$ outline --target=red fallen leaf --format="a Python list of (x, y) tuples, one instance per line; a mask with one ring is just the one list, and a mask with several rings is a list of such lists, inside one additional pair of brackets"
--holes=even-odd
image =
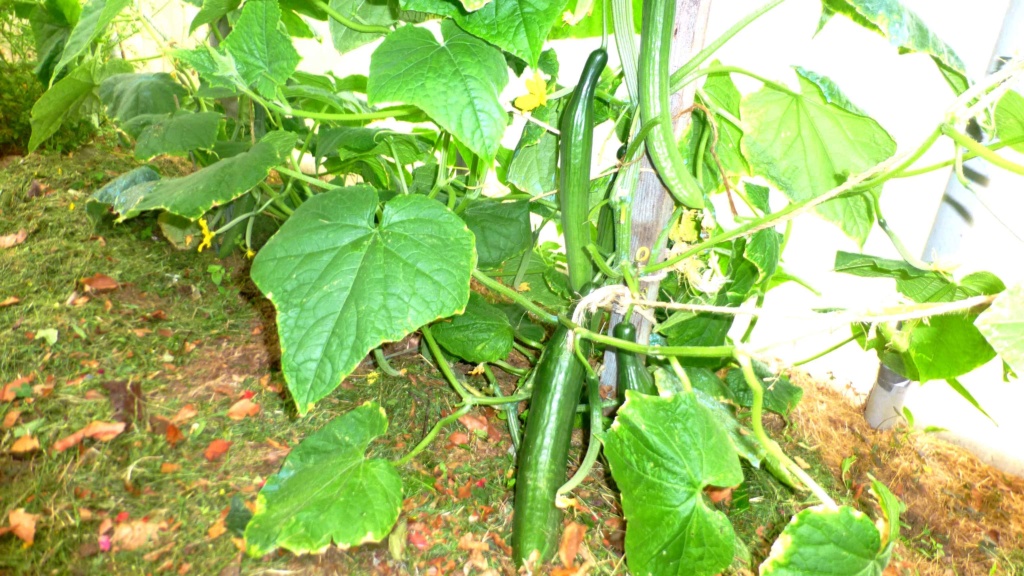
[(144, 314), (141, 318), (143, 320), (152, 322), (166, 320), (166, 313), (162, 310), (156, 310), (153, 312), (148, 314)]
[(198, 413), (193, 404), (188, 404), (183, 407), (171, 418), (171, 422), (175, 424), (182, 424), (195, 417)]
[(575, 560), (587, 529), (584, 525), (574, 522), (570, 522), (565, 528), (559, 546), (559, 557), (563, 565), (567, 568), (573, 568)]
[(466, 414), (457, 420), (464, 425), (468, 430), (472, 431), (481, 430), (486, 431), (488, 426), (486, 418), (470, 414)]
[(461, 500), (469, 498), (472, 494), (472, 487), (474, 483), (471, 479), (464, 484), (459, 487), (456, 492), (456, 499)]
[[(416, 523), (411, 525), (407, 538), (408, 542), (419, 550), (427, 550), (432, 547), (432, 546), (425, 532), (428, 529), (421, 523)], [(412, 528), (418, 524), (422, 529)]]
[(251, 399), (255, 396), (255, 392), (251, 390), (245, 390), (242, 394), (241, 398), (244, 399)]
[(127, 511), (122, 511), (117, 514), (114, 520), (117, 523), (122, 523), (127, 521), (131, 518)]
[(185, 437), (178, 427), (172, 423), (168, 423), (165, 433), (165, 437), (168, 443), (174, 446), (183, 441)]
[(0, 249), (6, 249), (21, 244), (26, 240), (28, 233), (26, 229), (20, 229), (17, 233), (1, 236), (0, 237)]
[(10, 453), (21, 454), (32, 452), (38, 450), (40, 446), (38, 439), (30, 434), (25, 434), (17, 439), (10, 448)]
[(102, 274), (97, 273), (91, 277), (80, 279), (79, 283), (81, 284), (84, 291), (88, 293), (102, 293), (117, 290), (120, 286), (117, 281), (110, 277)]
[(211, 462), (218, 460), (225, 454), (232, 444), (232, 442), (221, 439), (214, 439), (208, 446), (204, 452), (204, 458)]
[(30, 546), (34, 541), (36, 522), (41, 515), (27, 513), (22, 507), (9, 512), (8, 517), (8, 526), (0, 528), (0, 535), (10, 532), (23, 541)]
[(19, 297), (13, 296), (9, 296), (0, 302), (0, 308), (11, 306), (17, 304), (21, 301)]
[(21, 388), (21, 387), (34, 381), (35, 377), (35, 373), (32, 373), (24, 377), (19, 377), (4, 385), (0, 393), (0, 400), (7, 402), (13, 402), (17, 397), (17, 390)]
[(449, 446), (464, 445), (468, 443), (470, 439), (468, 435), (462, 432), (457, 432), (452, 433), (448, 438), (448, 442)]
[(229, 418), (233, 420), (242, 420), (247, 417), (253, 417), (260, 413), (260, 406), (248, 399), (244, 398), (231, 406), (227, 413)]

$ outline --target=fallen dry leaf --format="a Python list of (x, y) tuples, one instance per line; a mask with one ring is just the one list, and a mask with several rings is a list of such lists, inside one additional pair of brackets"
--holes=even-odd
[(725, 488), (710, 487), (710, 486), (705, 489), (705, 491), (712, 503), (717, 504), (723, 502), (727, 505), (731, 505), (733, 488), (729, 487)]
[(177, 426), (172, 423), (167, 425), (165, 433), (165, 437), (168, 443), (174, 446), (181, 442), (185, 439), (185, 436)]
[(79, 444), (86, 438), (92, 438), (102, 442), (106, 442), (111, 440), (123, 432), (126, 426), (125, 422), (112, 422), (94, 421), (70, 435), (60, 439), (54, 443), (53, 448), (56, 452), (61, 452)]
[(187, 404), (179, 410), (177, 414), (171, 418), (171, 422), (175, 424), (182, 424), (195, 417), (198, 413), (193, 404)]
[(570, 522), (565, 528), (559, 546), (559, 558), (565, 568), (574, 568), (575, 560), (587, 529), (584, 525), (574, 522)]
[(13, 427), (17, 422), (21, 414), (21, 410), (12, 410), (6, 414), (3, 421), (3, 428), (8, 429)]
[(218, 460), (225, 454), (232, 444), (232, 442), (221, 439), (214, 439), (208, 446), (204, 452), (204, 458), (211, 462)]
[(458, 419), (458, 421), (471, 431), (481, 430), (486, 431), (488, 426), (486, 418), (470, 414), (466, 414)]
[(114, 531), (110, 539), (111, 544), (115, 549), (122, 550), (135, 550), (153, 541), (161, 529), (162, 525), (144, 520), (137, 520), (119, 524), (114, 527)]
[(18, 438), (11, 447), (10, 452), (18, 454), (22, 454), (38, 450), (40, 446), (38, 439), (30, 434), (26, 434)]
[(141, 421), (144, 417), (144, 401), (142, 389), (140, 382), (116, 381), (109, 381), (102, 384), (109, 394), (109, 400), (114, 412), (113, 417), (115, 421), (131, 424)]
[(90, 277), (84, 278), (79, 281), (83, 288), (86, 292), (97, 293), (109, 292), (118, 289), (119, 285), (117, 281), (110, 277), (102, 274), (97, 273)]
[(228, 411), (228, 417), (233, 420), (241, 420), (247, 417), (253, 417), (260, 413), (260, 406), (247, 398), (244, 398), (233, 404)]
[(11, 306), (20, 302), (20, 298), (13, 296), (9, 296), (0, 302), (0, 308), (5, 307)]
[(24, 377), (19, 377), (4, 385), (0, 393), (0, 400), (7, 402), (11, 402), (15, 400), (17, 396), (17, 392), (21, 387), (34, 381), (35, 377), (35, 373), (32, 373)]
[(176, 472), (180, 470), (181, 465), (176, 463), (165, 462), (161, 464), (160, 473), (164, 474), (168, 474)]
[(218, 521), (211, 526), (208, 531), (208, 537), (211, 541), (215, 539), (227, 532), (227, 530), (224, 519), (218, 519)]
[(470, 439), (468, 435), (462, 432), (453, 432), (448, 438), (449, 446), (456, 445), (463, 445), (468, 443)]
[(6, 249), (22, 243), (26, 240), (28, 233), (26, 229), (20, 229), (17, 233), (1, 236), (0, 237), (0, 249)]
[(0, 528), (0, 535), (10, 532), (30, 546), (34, 541), (36, 522), (41, 515), (27, 513), (22, 507), (11, 511), (8, 516), (8, 526)]
[(84, 397), (87, 400), (102, 400), (106, 397), (100, 392), (94, 389), (90, 389), (85, 392)]

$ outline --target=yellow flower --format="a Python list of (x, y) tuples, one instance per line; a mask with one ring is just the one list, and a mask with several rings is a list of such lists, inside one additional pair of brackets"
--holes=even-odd
[(212, 239), (214, 238), (214, 234), (209, 230), (207, 222), (205, 218), (200, 218), (199, 223), (204, 238), (198, 247), (198, 252), (202, 252), (204, 248), (208, 248), (212, 246)]
[(75, 208), (75, 204), (76, 203), (72, 202), (69, 205), (69, 211), (73, 211)]
[(250, 248), (246, 250), (245, 257), (249, 259), (251, 259), (255, 256), (255, 252)]
[(533, 77), (525, 82), (528, 92), (527, 94), (516, 98), (514, 102), (515, 107), (524, 112), (531, 111), (546, 104), (547, 100), (547, 87), (546, 82), (539, 72), (535, 71)]

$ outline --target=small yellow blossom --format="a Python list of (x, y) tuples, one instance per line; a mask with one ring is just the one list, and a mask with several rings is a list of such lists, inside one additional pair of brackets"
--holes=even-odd
[(214, 238), (214, 234), (209, 230), (207, 222), (205, 218), (200, 218), (199, 223), (204, 238), (198, 247), (198, 252), (202, 252), (204, 248), (208, 248), (212, 246), (212, 239)]
[(517, 287), (517, 291), (521, 292), (525, 292), (530, 290), (530, 286), (528, 282), (523, 282)]
[(532, 78), (525, 81), (528, 92), (527, 94), (516, 98), (514, 102), (515, 107), (524, 112), (531, 111), (541, 106), (546, 105), (547, 99), (547, 86), (546, 82), (539, 72), (535, 71)]
[(69, 211), (73, 211), (75, 208), (75, 204), (76, 203), (72, 202), (69, 205)]
[(250, 248), (246, 250), (245, 255), (246, 258), (251, 259), (255, 256), (255, 252)]

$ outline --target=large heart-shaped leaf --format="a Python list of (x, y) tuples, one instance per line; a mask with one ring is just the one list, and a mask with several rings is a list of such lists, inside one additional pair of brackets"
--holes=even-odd
[(773, 545), (770, 556), (760, 566), (761, 576), (818, 576), (827, 575), (860, 576), (880, 576), (888, 563), (888, 546), (883, 546), (882, 535), (871, 519), (862, 513), (850, 507), (828, 508), (822, 505), (802, 511), (794, 517)]
[(77, 23), (66, 41), (62, 55), (53, 72), (54, 76), (81, 54), (87, 50), (92, 43), (106, 28), (120, 12), (130, 4), (131, 0), (88, 0), (82, 10)]
[(252, 278), (277, 308), (283, 372), (300, 413), (305, 414), (315, 402), (332, 392), (369, 351), (384, 342), (398, 340), (427, 323), (462, 312), (469, 297), (469, 279), (476, 260), (473, 236), (462, 221), (438, 202), (419, 195), (400, 196), (387, 203), (377, 221), (378, 195), (370, 186), (362, 185), (320, 194), (302, 204), (258, 254), (252, 266)]
[(705, 486), (733, 486), (742, 482), (743, 476), (738, 457), (726, 432), (710, 411), (702, 406), (693, 394), (677, 394), (667, 397), (650, 396), (626, 391), (626, 401), (619, 410), (617, 418), (604, 438), (605, 451), (614, 478), (621, 491), (623, 509), (627, 524), (625, 547), (629, 568), (635, 574), (676, 575), (710, 575), (720, 573), (732, 562), (735, 538), (731, 524), (725, 515), (711, 508), (703, 498)]
[(120, 207), (120, 221), (130, 219), (145, 211), (161, 209), (192, 220), (198, 219), (213, 207), (222, 205), (238, 197), (264, 180), (272, 167), (279, 164), (295, 144), (295, 134), (288, 132), (279, 131), (269, 133), (257, 144), (245, 152), (219, 161), (184, 177), (164, 179), (146, 184), (134, 205)]
[(291, 38), (278, 28), (281, 12), (276, 0), (248, 0), (243, 7), (241, 14), (234, 28), (222, 44), (223, 49), (232, 56), (239, 74), (247, 85), (255, 87), (256, 91), (268, 98), (275, 98), (277, 94), (277, 87), (284, 85), (295, 70), (300, 58), (291, 42)]
[[(803, 394), (803, 389), (793, 384), (785, 374), (776, 374), (765, 363), (754, 360), (753, 367), (756, 375), (764, 390), (763, 405), (765, 409), (785, 416), (797, 406)], [(725, 381), (733, 395), (732, 400), (740, 406), (749, 407), (753, 406), (753, 392), (749, 387), (741, 370), (736, 368), (731, 370), (726, 374)]]
[(999, 296), (989, 309), (982, 313), (977, 320), (976, 325), (992, 346), (1006, 363), (1019, 374), (1024, 374), (1024, 284), (1017, 284)]
[(480, 268), (494, 268), (511, 259), (522, 254), (532, 245), (533, 241), (529, 218), (529, 204), (525, 201), (503, 202), (499, 200), (482, 199), (471, 203), (462, 215), (469, 228), (475, 235)]
[[(732, 181), (749, 173), (749, 167), (741, 152), (740, 144), (743, 133), (741, 127), (719, 117), (714, 128), (709, 123), (705, 114), (701, 112), (693, 114), (688, 137), (681, 141), (682, 153), (688, 156), (690, 162), (697, 166), (697, 155), (701, 154), (699, 181), (705, 190), (717, 190), (722, 184), (723, 174)], [(703, 87), (702, 103), (705, 96), (717, 108), (727, 111), (736, 118), (741, 118), (740, 104), (742, 96), (728, 73), (709, 74)]]
[(215, 143), (222, 113), (212, 112), (187, 113), (183, 112), (170, 116), (165, 116), (143, 128), (137, 139), (135, 151), (135, 157), (139, 159), (148, 159), (160, 154), (183, 154), (193, 150), (211, 148)]
[[(532, 195), (538, 195), (549, 193), (557, 188), (558, 137), (534, 123), (527, 123), (508, 168), (507, 182)], [(566, 103), (566, 99), (562, 98), (535, 109), (531, 112), (535, 119), (553, 126), (559, 124), (559, 117)]]
[(111, 208), (119, 214), (129, 209), (138, 202), (144, 189), (142, 184), (159, 180), (162, 176), (152, 168), (144, 165), (126, 173), (122, 174), (92, 194), (86, 202), (86, 211), (92, 219), (99, 220), (109, 215)]
[[(350, 19), (364, 24), (388, 27), (393, 25), (396, 21), (397, 5), (393, 5), (392, 0), (330, 0), (330, 7)], [(339, 54), (344, 54), (358, 47), (383, 37), (384, 33), (374, 32), (363, 32), (357, 31), (331, 18), (328, 23), (333, 44)]]
[[(846, 98), (827, 100), (820, 86), (812, 79), (800, 76), (802, 93), (789, 92), (766, 86), (743, 101), (741, 110), (744, 126), (743, 149), (755, 172), (765, 176), (793, 201), (802, 201), (821, 195), (838, 185), (849, 176), (867, 169), (895, 153), (896, 143), (875, 120), (842, 107), (838, 102), (849, 102)], [(818, 213), (841, 228), (847, 236), (863, 244), (874, 223), (873, 204), (869, 198), (853, 196), (833, 199), (817, 207)]]
[(297, 445), (287, 457), (280, 472), (268, 478), (257, 498), (255, 512), (245, 531), (247, 551), (251, 556), (262, 556), (280, 547), (298, 554), (323, 551), (332, 542), (341, 549), (382, 540), (397, 520), (402, 504), (402, 481), (391, 462), (381, 459), (366, 459), (364, 455), (369, 443), (386, 432), (388, 420), (382, 407), (369, 402), (331, 421)]
[(508, 82), (507, 67), (500, 51), (460, 29), (448, 19), (440, 25), (445, 42), (440, 45), (429, 30), (412, 26), (404, 26), (388, 35), (371, 57), (367, 94), (370, 103), (401, 102), (417, 106), (441, 127), (450, 132), (475, 153), (488, 160), (495, 157), (508, 120), (498, 95)]
[(30, 120), (32, 129), (29, 144), (29, 152), (34, 151), (48, 138), (57, 132), (63, 122), (69, 115), (73, 114), (92, 96), (95, 85), (91, 72), (85, 67), (80, 67), (73, 70), (65, 77), (55, 84), (40, 97), (32, 107)]
[(128, 73), (115, 75), (106, 79), (100, 84), (99, 93), (101, 100), (108, 110), (108, 114), (123, 122), (128, 121), (137, 116), (145, 114), (169, 114), (177, 110), (179, 101), (186, 95), (186, 90), (167, 73)]
[(205, 24), (212, 24), (235, 9), (241, 4), (240, 0), (203, 0), (201, 8), (192, 21), (189, 28), (189, 34), (193, 33), (196, 29)]
[(474, 35), (487, 41), (520, 58), (536, 68), (546, 40), (551, 29), (559, 19), (567, 0), (494, 0), (477, 10), (468, 13), (456, 0), (402, 0), (404, 9), (432, 13), (452, 17), (459, 26)]

